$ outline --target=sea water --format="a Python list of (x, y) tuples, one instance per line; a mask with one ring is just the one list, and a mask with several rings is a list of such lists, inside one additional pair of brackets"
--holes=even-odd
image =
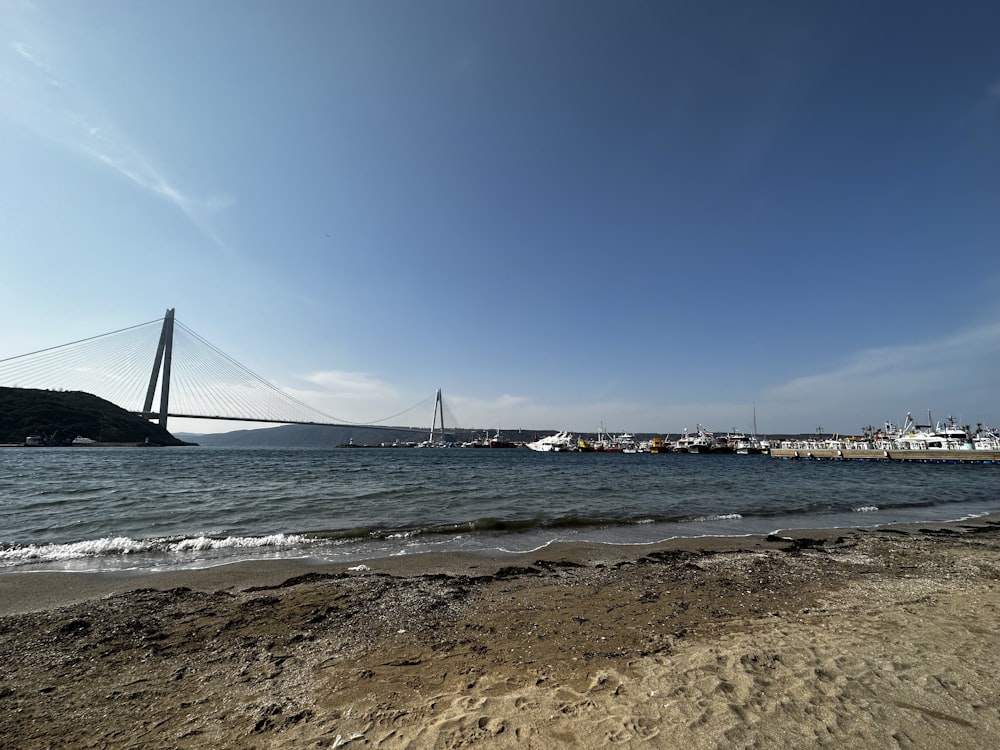
[(353, 563), (387, 556), (456, 551), (488, 553), (525, 552), (556, 542), (600, 542), (618, 545), (641, 544), (679, 537), (767, 534), (798, 528), (868, 527), (901, 522), (935, 522), (973, 518), (1000, 510), (1000, 466), (836, 461), (780, 461), (765, 456), (566, 453), (538, 453), (521, 449), (342, 449), (88, 448), (13, 448), (0, 450), (0, 571), (165, 569), (204, 567), (248, 559), (300, 558)]

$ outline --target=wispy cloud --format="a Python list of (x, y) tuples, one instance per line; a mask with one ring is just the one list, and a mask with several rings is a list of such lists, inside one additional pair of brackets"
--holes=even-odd
[(503, 412), (530, 404), (532, 400), (528, 397), (503, 394), (491, 399), (481, 399), (459, 395), (448, 397), (450, 402), (457, 408), (478, 412), (487, 411), (498, 411)]
[[(855, 418), (877, 422), (882, 419), (901, 416), (909, 411), (931, 408), (964, 411), (982, 404), (984, 395), (995, 389), (995, 374), (1000, 366), (1000, 322), (989, 322), (934, 340), (912, 345), (868, 349), (856, 353), (834, 369), (796, 378), (768, 389), (764, 395), (765, 408), (787, 425), (797, 415), (800, 422), (811, 415), (832, 424), (839, 423), (840, 429), (864, 426), (842, 423)], [(995, 420), (998, 415), (965, 413), (963, 417), (974, 420)]]
[(73, 118), (80, 123), (69, 133), (69, 144), (141, 188), (161, 198), (175, 207), (208, 238), (221, 249), (229, 250), (212, 225), (212, 216), (232, 206), (235, 202), (231, 196), (214, 195), (207, 199), (194, 199), (168, 180), (143, 153), (130, 145), (127, 138), (115, 133), (110, 127), (91, 124), (78, 115)]
[(12, 41), (9, 46), (20, 58), (34, 67), (36, 71), (46, 75), (50, 84), (57, 86), (63, 86), (64, 82), (59, 79), (52, 76), (50, 66), (45, 63), (35, 54), (27, 43), (19, 41)]
[(622, 401), (579, 402), (558, 404), (542, 403), (531, 397), (506, 394), (490, 399), (475, 398), (444, 393), (445, 401), (463, 427), (470, 428), (498, 427), (504, 429), (524, 429), (533, 430), (564, 429), (596, 432), (603, 422), (608, 430), (621, 431), (651, 430), (655, 428), (640, 425), (650, 425), (649, 405)]
[[(297, 399), (340, 421), (361, 424), (385, 424), (387, 418), (408, 413), (412, 405), (403, 403), (404, 398), (395, 387), (367, 373), (335, 370), (324, 370), (305, 374), (298, 377), (299, 385), (282, 386), (282, 390)], [(430, 412), (423, 419), (416, 422), (430, 424)]]
[[(494, 399), (480, 399), (444, 394), (463, 426), (479, 428), (498, 425), (511, 429), (568, 429), (592, 433), (602, 424), (609, 431), (657, 432), (677, 434), (685, 427), (692, 429), (700, 423), (718, 432), (736, 429), (750, 431), (756, 414), (759, 430), (766, 433), (809, 432), (821, 425), (830, 431), (858, 432), (866, 425), (901, 419), (909, 410), (915, 414), (931, 408), (942, 417), (950, 413), (967, 422), (1000, 423), (1000, 407), (995, 398), (996, 374), (1000, 369), (1000, 320), (992, 320), (936, 339), (908, 345), (865, 349), (845, 356), (837, 366), (761, 387), (755, 399), (744, 403), (722, 400), (696, 403), (684, 399), (682, 391), (665, 391), (664, 402), (655, 404), (618, 400), (600, 400), (560, 404), (542, 403), (530, 396), (501, 396)], [(996, 311), (981, 310), (988, 320)]]
[(56, 64), (51, 61), (43, 50), (47, 47), (22, 38), (8, 42), (8, 48), (13, 54), (0, 63), (0, 110), (27, 129), (101, 164), (145, 191), (175, 207), (206, 237), (222, 250), (230, 251), (213, 226), (213, 217), (235, 204), (234, 197), (219, 194), (204, 198), (194, 197), (168, 178), (149, 155), (136, 145), (135, 140), (114, 125), (113, 116), (94, 100), (83, 84), (68, 76), (61, 75)]
[(302, 380), (312, 384), (329, 396), (336, 398), (398, 398), (399, 394), (390, 386), (384, 382), (365, 373), (348, 371), (332, 370), (314, 372), (303, 376)]

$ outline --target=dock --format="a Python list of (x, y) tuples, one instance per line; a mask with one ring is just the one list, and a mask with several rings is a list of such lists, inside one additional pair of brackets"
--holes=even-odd
[(857, 449), (844, 450), (824, 448), (771, 448), (769, 452), (770, 458), (792, 460), (850, 460), (925, 463), (1000, 464), (1000, 451), (986, 450), (915, 450), (909, 449), (897, 450)]

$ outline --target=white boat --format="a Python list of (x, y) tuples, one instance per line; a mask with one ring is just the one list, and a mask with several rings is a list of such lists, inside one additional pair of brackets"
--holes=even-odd
[(748, 455), (759, 454), (765, 452), (761, 442), (755, 435), (749, 436), (742, 432), (738, 432), (734, 431), (727, 436), (728, 443), (732, 448), (734, 453), (741, 455)]
[(682, 435), (674, 442), (673, 447), (674, 452), (681, 453), (687, 453), (687, 449), (691, 441), (692, 437), (688, 432), (687, 427), (684, 427)]
[(1000, 430), (980, 424), (973, 438), (974, 447), (978, 450), (985, 450), (1000, 451)]
[(915, 423), (909, 413), (899, 436), (895, 440), (897, 449), (904, 450), (972, 450), (976, 448), (971, 435), (966, 429), (958, 425), (954, 417), (949, 417), (946, 422), (939, 422), (932, 428), (930, 414), (928, 412), (928, 425), (919, 425)]
[(969, 427), (960, 425), (953, 416), (944, 421), (933, 422), (929, 411), (926, 424), (917, 424), (911, 413), (907, 414), (902, 427), (887, 421), (881, 429), (865, 426), (862, 437), (848, 437), (838, 442), (830, 441), (819, 447), (824, 448), (848, 450), (917, 451), (935, 451), (1000, 450), (1000, 433), (979, 423), (974, 434)]
[(624, 453), (638, 453), (638, 446), (633, 434), (629, 433), (623, 433), (616, 437), (606, 437), (602, 448), (605, 452)]
[(617, 443), (622, 453), (630, 453), (634, 454), (639, 452), (639, 446), (633, 434), (629, 433), (622, 433), (617, 439)]
[(769, 450), (770, 444), (766, 441), (761, 440), (757, 434), (756, 407), (754, 403), (753, 410), (753, 427), (752, 434), (748, 435), (744, 432), (735, 428), (726, 436), (728, 445), (732, 448), (733, 452), (740, 455), (749, 455), (765, 453)]
[(576, 450), (577, 442), (575, 436), (571, 433), (564, 430), (553, 435), (548, 436), (532, 442), (526, 443), (526, 447), (534, 451), (543, 452), (564, 452)]

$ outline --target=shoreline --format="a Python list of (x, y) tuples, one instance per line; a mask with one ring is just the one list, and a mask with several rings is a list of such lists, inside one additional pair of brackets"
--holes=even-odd
[(23, 747), (356, 747), (405, 748), (480, 746), (502, 748), (584, 747), (993, 748), (1000, 727), (1000, 519), (997, 515), (965, 521), (862, 529), (795, 530), (778, 536), (687, 538), (636, 547), (562, 543), (519, 556), (423, 555), (368, 561), (363, 566), (267, 561), (153, 574), (0, 573), (0, 599), (14, 612), (0, 617), (0, 658), (6, 666), (0, 689), (0, 740)]
[(619, 544), (599, 542), (554, 542), (539, 549), (513, 553), (487, 552), (428, 552), (337, 562), (331, 562), (310, 557), (222, 562), (195, 568), (182, 567), (168, 570), (76, 571), (34, 571), (19, 569), (0, 571), (0, 617), (48, 610), (141, 589), (167, 590), (182, 587), (198, 591), (236, 593), (249, 587), (280, 584), (287, 580), (312, 574), (329, 575), (376, 573), (406, 578), (428, 575), (489, 575), (502, 568), (527, 566), (536, 561), (597, 566), (626, 564), (653, 554), (681, 553), (704, 554), (764, 551), (787, 552), (807, 543), (828, 543), (861, 534), (933, 532), (938, 533), (958, 533), (1000, 527), (1000, 513), (964, 520), (902, 523), (873, 527), (839, 527), (782, 530), (779, 534), (755, 534), (676, 537), (651, 543)]

